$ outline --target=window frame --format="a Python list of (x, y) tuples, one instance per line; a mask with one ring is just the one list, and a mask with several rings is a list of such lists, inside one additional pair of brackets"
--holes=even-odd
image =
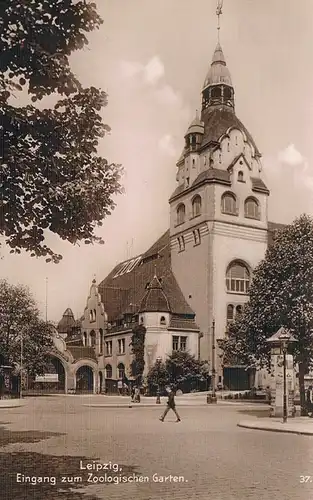
[[(251, 278), (251, 272), (248, 265), (244, 262), (236, 260), (231, 262), (228, 266), (226, 270), (225, 277), (226, 292), (229, 293), (241, 295), (248, 295), (250, 286)], [(227, 275), (236, 265), (242, 267), (247, 272), (248, 279), (242, 278), (237, 278)]]
[[(221, 213), (228, 215), (237, 216), (238, 216), (238, 211), (237, 198), (235, 194), (229, 191), (226, 191), (221, 197)], [(234, 204), (234, 211), (229, 211), (224, 208), (225, 205), (224, 204), (226, 200), (226, 198), (230, 198), (233, 200)]]
[[(259, 202), (255, 197), (251, 196), (247, 197), (244, 203), (244, 214), (245, 218), (253, 219), (255, 220), (259, 220), (261, 219), (260, 214), (260, 207)], [(254, 215), (249, 214), (247, 210), (247, 206), (250, 202), (254, 202), (254, 206), (256, 211), (256, 216)]]
[[(202, 198), (200, 194), (197, 194), (193, 197), (192, 202), (192, 218), (194, 218), (200, 216), (202, 213)], [(197, 203), (198, 202), (200, 203)]]
[(184, 223), (186, 218), (186, 207), (184, 203), (179, 203), (177, 207), (176, 208), (176, 225), (180, 225)]

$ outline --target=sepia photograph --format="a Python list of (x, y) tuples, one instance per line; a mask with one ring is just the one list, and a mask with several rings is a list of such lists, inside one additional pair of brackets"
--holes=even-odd
[(0, 0), (0, 498), (4, 500), (259, 500), (305, 500), (313, 498), (313, 0)]

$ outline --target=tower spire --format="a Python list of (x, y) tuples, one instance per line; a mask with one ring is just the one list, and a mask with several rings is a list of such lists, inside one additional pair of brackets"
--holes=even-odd
[(217, 35), (218, 45), (220, 42), (220, 17), (222, 14), (223, 0), (217, 0), (217, 7), (216, 11), (217, 19)]

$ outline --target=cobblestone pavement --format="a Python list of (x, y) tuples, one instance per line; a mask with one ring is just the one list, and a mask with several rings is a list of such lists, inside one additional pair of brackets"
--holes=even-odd
[[(163, 407), (143, 408), (139, 411), (130, 409), (90, 408), (82, 406), (81, 398), (49, 397), (43, 398), (30, 398), (24, 408), (0, 409), (0, 497), (6, 500), (53, 500), (57, 499), (72, 500), (127, 500), (131, 498), (141, 500), (239, 500), (252, 499), (305, 500), (313, 498), (313, 437), (271, 433), (239, 428), (236, 424), (241, 420), (255, 419), (258, 414), (262, 415), (266, 409), (253, 409), (246, 407), (217, 406), (180, 408), (182, 423), (175, 423), (175, 416), (169, 413), (165, 422), (161, 423), (158, 418)], [(108, 464), (106, 470), (99, 471), (80, 469), (93, 461)], [(23, 482), (26, 476), (37, 478), (49, 476), (50, 482), (32, 484)], [(129, 477), (135, 476), (143, 481), (114, 484), (123, 476)], [(177, 482), (171, 477), (166, 482), (154, 481), (171, 475), (184, 477)], [(115, 472), (111, 469), (116, 462), (122, 470)], [(87, 483), (89, 473), (95, 474), (89, 479), (98, 483)], [(300, 476), (311, 476), (302, 484)]]

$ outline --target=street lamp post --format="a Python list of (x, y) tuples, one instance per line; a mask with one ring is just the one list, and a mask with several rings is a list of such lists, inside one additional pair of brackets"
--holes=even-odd
[(159, 357), (156, 359), (157, 365), (157, 391), (156, 404), (161, 404), (160, 395), (160, 366), (162, 359), (163, 358)]
[(22, 385), (23, 367), (23, 337), (21, 334), (20, 347), (20, 386), (19, 395), (21, 400), (23, 395), (22, 393), (23, 389), (22, 390)]
[(213, 318), (212, 325), (212, 351), (211, 356), (212, 358), (211, 362), (212, 366), (212, 374), (211, 383), (212, 389), (211, 394), (208, 394), (207, 399), (207, 403), (217, 403), (216, 390), (216, 378), (215, 357), (215, 321)]

